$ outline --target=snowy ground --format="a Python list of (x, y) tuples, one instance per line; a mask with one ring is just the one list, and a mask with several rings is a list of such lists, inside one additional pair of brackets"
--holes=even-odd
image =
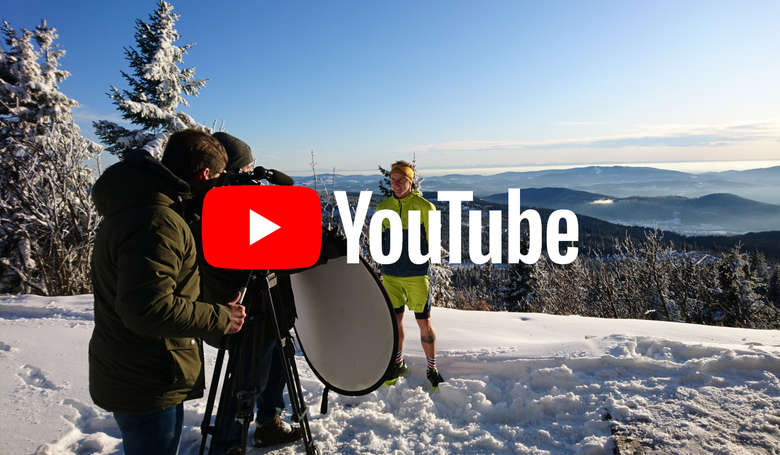
[[(611, 430), (641, 445), (645, 453), (780, 454), (780, 332), (710, 327), (662, 322), (565, 317), (536, 314), (469, 312), (434, 308), (433, 319), (438, 336), (438, 364), (447, 381), (433, 396), (424, 389), (424, 362), (413, 317), (407, 313), (407, 358), (412, 371), (394, 387), (384, 387), (364, 397), (344, 397), (331, 394), (329, 415), (318, 414), (322, 387), (301, 357), (298, 366), (312, 415), (311, 426), (316, 442), (326, 454), (447, 454), (458, 453), (541, 454), (612, 454), (616, 438)], [(112, 416), (94, 406), (89, 398), (87, 380), (87, 345), (93, 324), (91, 296), (49, 298), (25, 296), (0, 298), (0, 391), (0, 454), (106, 454), (122, 452), (118, 432)], [(182, 454), (197, 454), (205, 399), (186, 404)], [(298, 444), (270, 450), (252, 449), (250, 454), (283, 454), (304, 453)], [(207, 351), (208, 366), (213, 365), (215, 350)]]

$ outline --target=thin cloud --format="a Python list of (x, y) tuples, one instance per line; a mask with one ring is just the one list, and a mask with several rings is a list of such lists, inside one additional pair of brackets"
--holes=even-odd
[(607, 148), (680, 147), (721, 147), (741, 143), (760, 141), (780, 141), (780, 123), (764, 122), (757, 122), (725, 126), (669, 125), (651, 127), (642, 132), (622, 135), (528, 142), (522, 141), (456, 141), (414, 147), (413, 152), (478, 152), (501, 151), (544, 150), (583, 148), (603, 149)]
[(556, 123), (561, 126), (590, 126), (603, 125), (607, 123), (603, 121), (561, 121)]

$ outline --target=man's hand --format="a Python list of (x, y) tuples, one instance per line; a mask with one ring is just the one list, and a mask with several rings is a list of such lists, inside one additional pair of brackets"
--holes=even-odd
[(241, 298), (241, 292), (238, 292), (234, 299), (226, 304), (230, 310), (230, 323), (227, 334), (233, 334), (239, 332), (243, 325), (246, 315), (245, 307), (238, 303)]

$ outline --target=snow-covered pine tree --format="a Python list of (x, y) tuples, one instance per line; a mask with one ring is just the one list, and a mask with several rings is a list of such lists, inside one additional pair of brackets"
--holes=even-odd
[(528, 302), (533, 289), (530, 282), (533, 266), (522, 262), (516, 264), (512, 264), (507, 267), (509, 277), (499, 288), (501, 302), (500, 309), (504, 311), (528, 311)]
[(755, 250), (750, 252), (749, 257), (750, 267), (753, 272), (762, 282), (767, 283), (770, 281), (771, 270), (764, 254), (759, 251)]
[(721, 291), (719, 299), (720, 314), (716, 314), (713, 319), (728, 326), (754, 328), (776, 328), (780, 323), (778, 312), (776, 308), (767, 304), (762, 292), (766, 284), (751, 266), (749, 255), (740, 251), (742, 246), (738, 245), (731, 250), (723, 254), (718, 269), (718, 279)]
[(71, 109), (78, 104), (59, 91), (58, 84), (70, 75), (59, 67), (59, 60), (66, 52), (52, 44), (57, 37), (56, 31), (44, 22), (33, 31), (25, 30), (20, 34), (7, 23), (3, 22), (4, 49), (0, 50), (0, 226), (0, 292), (18, 292), (63, 295), (90, 291), (89, 262), (97, 216), (88, 194), (94, 180), (94, 171), (85, 164), (86, 160), (96, 157), (101, 148), (81, 136), (72, 118)]
[(192, 44), (179, 46), (174, 43), (180, 38), (174, 24), (180, 15), (173, 13), (173, 6), (168, 2), (161, 0), (147, 23), (140, 19), (136, 20), (136, 30), (134, 36), (137, 48), (124, 48), (125, 54), (132, 72), (120, 72), (130, 88), (121, 90), (112, 85), (108, 95), (122, 114), (123, 118), (138, 127), (129, 129), (110, 121), (102, 120), (93, 123), (97, 134), (110, 152), (122, 158), (127, 152), (137, 148), (144, 148), (157, 157), (161, 157), (165, 142), (172, 132), (187, 128), (193, 128), (210, 131), (187, 114), (178, 110), (181, 105), (188, 106), (185, 95), (196, 96), (207, 80), (194, 78), (195, 67), (183, 69), (178, 66)]
[[(529, 311), (528, 306), (532, 291), (532, 286), (530, 282), (533, 266), (520, 261), (515, 264), (509, 264), (506, 268), (506, 272), (507, 278), (498, 283), (499, 303), (499, 309), (503, 311)], [(529, 247), (529, 235), (528, 231), (523, 231), (521, 239), (521, 251), (527, 251)]]
[(448, 262), (445, 262), (444, 258), (448, 257), (448, 252), (442, 247), (442, 255), (443, 261), (439, 264), (431, 264), (429, 272), (432, 305), (437, 306), (451, 308), (455, 307), (455, 290), (452, 283), (452, 278), (453, 272)]
[(492, 262), (488, 262), (477, 266), (478, 277), (477, 298), (488, 306), (493, 304), (496, 299), (496, 295), (498, 291), (496, 288), (496, 281), (494, 277), (494, 266)]
[[(2, 127), (2, 147), (5, 152), (17, 155), (25, 155), (29, 143), (46, 134), (52, 124), (71, 122), (70, 110), (78, 104), (57, 90), (57, 83), (69, 76), (68, 72), (58, 68), (58, 60), (65, 52), (52, 47), (52, 42), (56, 34), (53, 29), (47, 27), (45, 21), (34, 31), (23, 29), (21, 35), (4, 20), (2, 30), (6, 47), (0, 56), (0, 104), (0, 119)], [(33, 41), (37, 41), (40, 47), (37, 51)], [(42, 58), (45, 65), (39, 64)]]
[(780, 264), (774, 266), (769, 282), (768, 298), (774, 305), (780, 311)]
[(392, 196), (393, 192), (390, 181), (390, 170), (386, 169), (380, 165), (378, 165), (378, 171), (382, 174), (383, 178), (379, 183), (379, 190), (383, 197), (384, 198), (388, 198)]

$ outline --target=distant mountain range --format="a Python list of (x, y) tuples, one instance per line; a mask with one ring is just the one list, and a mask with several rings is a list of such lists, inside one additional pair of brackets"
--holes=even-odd
[[(780, 230), (780, 205), (776, 205), (753, 201), (731, 194), (717, 193), (695, 198), (688, 198), (679, 196), (633, 197), (618, 198), (606, 195), (562, 188), (530, 188), (521, 190), (521, 205), (554, 209), (568, 209), (577, 213), (620, 224), (654, 227), (684, 234), (738, 234), (749, 232)], [(507, 204), (507, 193), (499, 193), (482, 199), (503, 204)]]
[[(759, 232), (751, 232), (739, 235), (683, 235), (671, 230), (664, 230), (659, 227), (664, 241), (673, 243), (678, 250), (698, 251), (718, 254), (741, 244), (743, 251), (759, 251), (765, 254), (767, 258), (775, 262), (780, 261), (780, 233), (778, 229)], [(638, 242), (642, 242), (649, 228), (633, 225), (617, 224), (584, 214), (578, 214), (580, 244), (585, 254), (613, 254), (617, 252), (614, 248), (616, 242), (628, 236)], [(469, 208), (481, 210), (485, 212), (498, 209), (503, 211), (503, 225), (506, 226), (506, 205), (486, 199), (478, 199), (468, 204)], [(443, 211), (443, 226), (448, 226), (448, 209), (445, 203), (435, 202), (438, 209)], [(537, 207), (544, 227), (553, 209)], [(462, 233), (463, 251), (468, 251), (468, 236)], [(443, 243), (449, 244), (448, 232), (446, 228), (442, 232)], [(426, 193), (426, 197), (432, 200), (434, 195)], [(523, 193), (521, 190), (521, 204), (526, 205), (523, 201)], [(487, 230), (487, 226), (483, 224), (483, 230)], [(487, 242), (483, 238), (483, 246)]]
[[(739, 244), (744, 251), (759, 251), (764, 253), (769, 260), (776, 262), (780, 262), (780, 229), (736, 235), (683, 235), (670, 230), (661, 230), (664, 242), (672, 242), (676, 250), (696, 251), (717, 254), (730, 249)], [(616, 241), (629, 237), (638, 242), (643, 241), (648, 231), (647, 227), (618, 224), (580, 213), (577, 217), (579, 228), (579, 245), (583, 254), (609, 255), (617, 253), (615, 247)], [(478, 198), (471, 202), (464, 203), (464, 210), (469, 209), (482, 210), (484, 215), (491, 210), (503, 211), (502, 224), (505, 228), (507, 224), (506, 202), (500, 202)], [(433, 202), (441, 212), (443, 226), (449, 226), (449, 212), (448, 203), (436, 201), (436, 192), (425, 192), (424, 196)], [(464, 223), (461, 238), (461, 250), (466, 258), (469, 247), (469, 236)], [(537, 207), (543, 224), (547, 226), (547, 220), (554, 209)], [(442, 228), (442, 245), (449, 250), (449, 229)], [(488, 243), (484, 237), (488, 231), (487, 220), (483, 220), (483, 250)], [(351, 207), (357, 206), (357, 193), (350, 193), (349, 198)], [(381, 197), (375, 192), (370, 205), (372, 209), (379, 203)], [(504, 249), (508, 246), (505, 232), (501, 237)], [(525, 193), (521, 190), (521, 202), (526, 210)], [(542, 236), (546, 237), (543, 229)]]
[[(482, 175), (453, 174), (425, 177), (422, 188), (426, 191), (453, 190), (471, 190), (479, 197), (505, 192), (509, 188), (537, 188), (564, 187), (569, 189), (609, 195), (615, 198), (669, 196), (681, 196), (689, 198), (696, 198), (715, 193), (730, 193), (744, 198), (771, 204), (780, 204), (780, 166), (754, 170), (715, 172), (696, 174), (645, 167), (611, 166), (590, 166), (590, 167), (522, 172), (506, 172), (488, 176)], [(378, 172), (373, 175), (335, 175), (335, 189), (347, 191), (377, 190), (381, 177)], [(294, 177), (298, 185), (313, 186), (313, 176)], [(329, 188), (333, 187), (332, 174), (319, 175), (320, 185), (327, 184)]]
[[(645, 167), (613, 166), (591, 166), (580, 168), (519, 172), (507, 172), (491, 175), (451, 174), (424, 178), (422, 186), (425, 193), (433, 195), (442, 190), (472, 190), (475, 197), (505, 204), (507, 188), (520, 188), (522, 205), (549, 208), (566, 208), (582, 214), (620, 224), (656, 227), (684, 234), (721, 235), (774, 230), (780, 230), (780, 166), (755, 170), (714, 172), (696, 174)], [(318, 186), (350, 192), (369, 190), (377, 192), (382, 176), (378, 173), (371, 175), (356, 175), (326, 174), (318, 176)], [(313, 187), (315, 179), (311, 176), (296, 176), (296, 184)]]

